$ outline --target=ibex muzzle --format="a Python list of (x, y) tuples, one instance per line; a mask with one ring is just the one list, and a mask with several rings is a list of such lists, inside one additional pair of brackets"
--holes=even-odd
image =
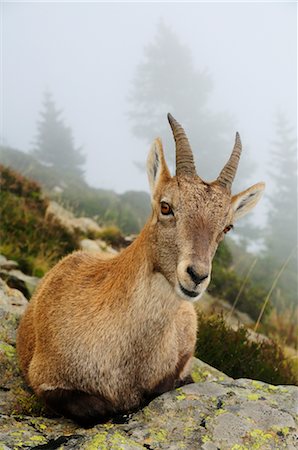
[(166, 165), (161, 142), (158, 138), (151, 148), (147, 164), (152, 200), (152, 215), (137, 239), (117, 256), (106, 260), (99, 255), (76, 252), (62, 259), (44, 278), (21, 320), (17, 338), (17, 349), (21, 368), (28, 383), (37, 395), (42, 398), (49, 408), (74, 420), (85, 427), (104, 421), (116, 413), (135, 410), (157, 395), (191, 381), (190, 375), (191, 361), (195, 346), (197, 323), (192, 301), (197, 300), (209, 284), (212, 260), (218, 244), (237, 218), (249, 211), (257, 202), (264, 187), (262, 183), (255, 185), (236, 196), (231, 197), (231, 184), (234, 178), (241, 151), (240, 139), (238, 134), (232, 155), (216, 181), (209, 183), (205, 182), (197, 175), (192, 152), (183, 128), (169, 114), (169, 119), (176, 143), (176, 175), (172, 177)]

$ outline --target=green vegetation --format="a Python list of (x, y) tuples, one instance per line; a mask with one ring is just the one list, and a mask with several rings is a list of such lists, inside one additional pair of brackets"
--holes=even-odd
[[(208, 291), (213, 296), (225, 299), (230, 303), (233, 304), (237, 297), (241, 288), (243, 288), (237, 304), (237, 309), (244, 312), (248, 313), (253, 319), (257, 320), (265, 298), (266, 296), (266, 291), (261, 285), (254, 285), (250, 279), (244, 284), (245, 276), (238, 275), (233, 268), (233, 258), (228, 246), (224, 241), (219, 246), (213, 262), (212, 279)], [(269, 305), (265, 311), (265, 315), (270, 313), (271, 306)]]
[(228, 375), (234, 378), (250, 378), (266, 382), (272, 384), (297, 384), (298, 380), (295, 376), (290, 363), (286, 358), (282, 349), (276, 341), (269, 340), (257, 342), (249, 341), (248, 332), (243, 326), (236, 331), (227, 326), (222, 316), (212, 316), (208, 318), (201, 314), (198, 314), (198, 333), (196, 347), (196, 356), (207, 363)]
[(97, 237), (103, 240), (115, 248), (120, 248), (126, 245), (126, 242), (121, 232), (117, 226), (113, 225), (102, 228), (102, 231), (97, 234)]
[(45, 219), (45, 213), (48, 201), (42, 194), (40, 186), (35, 182), (29, 180), (8, 168), (0, 165), (0, 211), (1, 217), (0, 240), (0, 252), (7, 257), (18, 261), (20, 267), (24, 272), (38, 276), (42, 276), (53, 265), (63, 256), (77, 248), (76, 238), (58, 224), (48, 224)]
[(130, 191), (123, 194), (117, 194), (112, 191), (90, 187), (82, 178), (78, 177), (67, 171), (61, 171), (61, 169), (47, 166), (40, 163), (31, 155), (26, 154), (18, 150), (6, 147), (0, 147), (0, 160), (3, 165), (9, 166), (23, 175), (39, 183), (48, 197), (60, 203), (67, 208), (72, 210), (76, 214), (85, 216), (94, 217), (103, 225), (117, 225), (123, 233), (129, 234), (134, 233), (138, 233), (141, 229), (150, 213), (150, 204), (149, 195), (145, 192)]

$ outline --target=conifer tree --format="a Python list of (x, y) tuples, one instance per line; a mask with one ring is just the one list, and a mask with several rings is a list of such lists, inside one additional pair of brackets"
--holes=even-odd
[(38, 132), (37, 134), (36, 145), (32, 153), (41, 163), (51, 166), (60, 172), (77, 177), (82, 178), (83, 174), (82, 166), (85, 161), (85, 157), (81, 152), (81, 148), (75, 148), (71, 128), (66, 126), (61, 118), (61, 112), (57, 109), (50, 93), (46, 91), (44, 98), (43, 105), (43, 109), (41, 113), (41, 117), (37, 125)]
[(297, 135), (289, 125), (283, 114), (279, 113), (277, 117), (276, 128), (276, 139), (272, 144), (270, 169), (271, 181), (273, 187), (272, 192), (269, 196), (269, 202), (270, 202), (267, 225), (267, 231), (264, 242), (266, 247), (259, 269), (254, 275), (255, 281), (266, 285), (268, 290), (274, 284), (276, 284), (270, 300), (280, 308), (297, 305), (297, 191)]
[[(161, 135), (168, 160), (173, 160), (173, 141), (165, 115), (169, 112), (183, 125), (188, 134), (197, 163), (198, 172), (207, 180), (211, 180), (216, 177), (226, 161), (234, 143), (234, 134), (236, 130), (229, 115), (223, 112), (217, 113), (211, 112), (209, 105), (213, 88), (213, 80), (206, 70), (198, 70), (195, 66), (190, 49), (181, 43), (177, 35), (168, 27), (164, 23), (160, 23), (154, 41), (145, 47), (143, 61), (138, 65), (130, 94), (130, 109), (129, 114), (132, 124), (132, 131), (134, 135), (147, 141), (149, 145), (155, 137)], [(241, 184), (248, 169), (246, 162), (242, 161), (240, 165), (235, 185), (241, 178)]]
[(270, 168), (271, 179), (274, 187), (272, 193), (269, 197), (270, 204), (270, 208), (268, 216), (268, 233), (266, 241), (267, 251), (272, 257), (279, 262), (284, 261), (289, 255), (294, 247), (297, 249), (297, 139), (294, 132), (283, 115), (279, 113), (277, 118), (276, 131), (277, 139), (273, 142), (271, 154), (272, 158), (272, 165)]

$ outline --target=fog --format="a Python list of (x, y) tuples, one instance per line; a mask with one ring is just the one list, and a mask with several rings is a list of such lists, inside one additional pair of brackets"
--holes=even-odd
[[(159, 25), (163, 23), (175, 32), (179, 41), (190, 49), (195, 68), (208, 73), (213, 81), (213, 89), (208, 101), (208, 109), (215, 113), (221, 112), (231, 116), (231, 148), (236, 130), (240, 132), (246, 156), (257, 164), (251, 178), (251, 182), (266, 181), (270, 185), (267, 169), (271, 159), (271, 144), (275, 137), (274, 119), (277, 111), (281, 110), (291, 125), (296, 128), (297, 118), (297, 16), (295, 3), (48, 3), (6, 3), (1, 4), (2, 24), (1, 143), (27, 152), (32, 148), (44, 92), (50, 90), (58, 108), (62, 108), (64, 121), (72, 128), (76, 146), (83, 146), (87, 161), (85, 168), (86, 180), (92, 185), (122, 192), (126, 190), (148, 190), (146, 175), (137, 168), (135, 161), (145, 161), (149, 147), (149, 141), (135, 137), (132, 132), (132, 123), (128, 116), (131, 106), (128, 101), (133, 85), (138, 65), (144, 60), (144, 48), (154, 41)], [(220, 171), (215, 155), (209, 155), (214, 162), (215, 173)], [(179, 121), (179, 111), (174, 112)], [(177, 72), (181, 68), (177, 60)], [(201, 129), (198, 122), (197, 133)], [(152, 141), (156, 136), (152, 132)]]

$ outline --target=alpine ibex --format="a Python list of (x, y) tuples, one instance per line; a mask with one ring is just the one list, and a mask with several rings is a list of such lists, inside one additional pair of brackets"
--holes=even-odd
[(259, 183), (235, 196), (231, 196), (231, 187), (237, 168), (241, 151), (241, 142), (238, 134), (229, 160), (215, 181), (206, 183), (197, 175), (192, 152), (185, 131), (169, 113), (168, 117), (176, 144), (176, 175), (172, 177), (166, 164), (161, 141), (156, 139), (149, 153), (147, 168), (151, 191), (152, 215), (137, 239), (117, 256), (103, 261), (100, 256), (76, 252), (64, 258), (46, 275), (22, 318), (18, 332), (17, 347), (21, 368), (28, 383), (50, 408), (84, 425), (89, 425), (105, 420), (114, 414), (135, 410), (157, 395), (190, 381), (190, 366), (196, 339), (196, 315), (192, 302), (197, 301), (209, 284), (212, 260), (218, 245), (235, 220), (247, 213), (258, 202), (265, 184)]

